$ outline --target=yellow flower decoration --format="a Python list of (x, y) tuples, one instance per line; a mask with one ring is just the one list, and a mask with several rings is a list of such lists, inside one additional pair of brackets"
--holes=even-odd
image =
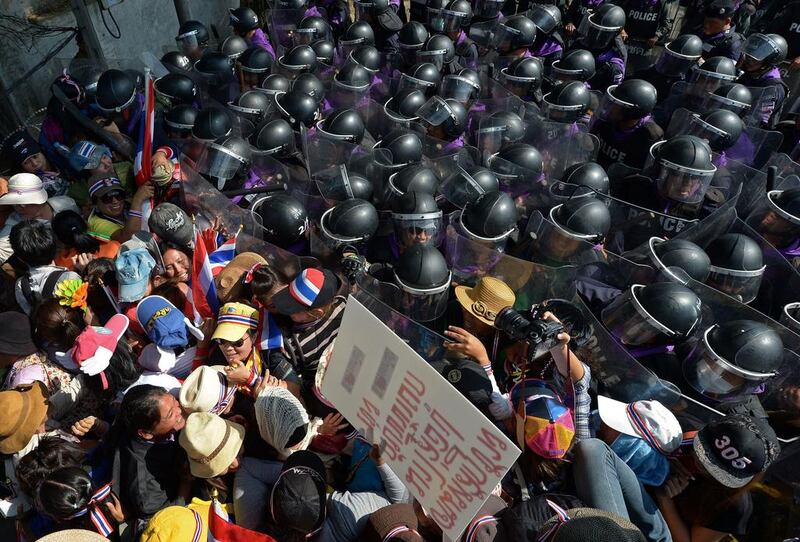
[(85, 312), (87, 308), (87, 302), (88, 284), (79, 279), (69, 279), (59, 282), (54, 291), (54, 295), (59, 301), (60, 305), (72, 308), (79, 308)]

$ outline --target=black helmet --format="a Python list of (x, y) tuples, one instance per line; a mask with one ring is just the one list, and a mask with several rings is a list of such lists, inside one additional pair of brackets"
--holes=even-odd
[(542, 63), (538, 58), (532, 57), (524, 57), (513, 60), (511, 64), (500, 71), (503, 84), (518, 95), (523, 97), (529, 94), (533, 91), (538, 90), (542, 83), (543, 69)]
[(168, 73), (154, 81), (154, 88), (157, 93), (164, 96), (169, 99), (173, 105), (182, 104), (190, 104), (194, 101), (196, 94), (196, 88), (192, 79), (186, 75), (175, 73)]
[(220, 46), (220, 52), (221, 52), (230, 58), (234, 60), (243, 54), (248, 49), (248, 44), (246, 40), (240, 36), (236, 35), (232, 35), (227, 37)]
[(443, 19), (445, 32), (454, 32), (471, 24), (473, 14), (473, 10), (471, 4), (468, 0), (450, 0), (440, 13), (441, 18)]
[(585, 114), (589, 107), (591, 99), (591, 93), (582, 82), (576, 81), (563, 81), (555, 85), (550, 92), (544, 95), (542, 101), (542, 111), (550, 120), (554, 120), (562, 122), (575, 122)]
[(378, 72), (382, 65), (382, 57), (380, 52), (372, 45), (361, 45), (350, 52), (349, 58), (351, 62), (353, 62), (361, 66), (373, 74)]
[(601, 194), (608, 194), (610, 189), (610, 180), (604, 168), (595, 162), (583, 162), (571, 166), (565, 170), (561, 178), (561, 182), (572, 185), (588, 187)]
[(781, 217), (795, 225), (800, 225), (800, 186), (783, 190), (772, 190), (767, 193), (767, 201), (770, 207), (776, 211)]
[(439, 96), (445, 99), (450, 98), (455, 99), (463, 103), (467, 103), (475, 99), (479, 98), (482, 86), (481, 85), (480, 77), (476, 71), (469, 68), (462, 68), (456, 75), (450, 74), (445, 76), (441, 81)]
[(355, 243), (365, 241), (372, 237), (377, 230), (379, 223), (378, 212), (370, 202), (360, 199), (346, 199), (325, 212), (321, 217), (320, 224), (323, 235), (329, 240), (333, 240), (338, 244)]
[(207, 160), (202, 164), (203, 160), (197, 165), (198, 171), (219, 180), (233, 179), (243, 174), (250, 166), (252, 159), (252, 150), (248, 142), (239, 136), (228, 135), (208, 144)]
[(346, 177), (340, 176), (335, 179), (336, 183), (329, 183), (324, 192), (324, 198), (338, 202), (354, 198), (370, 201), (372, 197), (374, 188), (372, 182), (359, 172), (348, 171)]
[(264, 92), (257, 90), (251, 90), (243, 93), (233, 102), (228, 105), (229, 109), (256, 124), (270, 111), (273, 103), (271, 99)]
[(119, 112), (131, 105), (134, 101), (136, 94), (136, 83), (135, 79), (125, 72), (120, 70), (111, 69), (104, 72), (100, 77), (97, 84), (96, 97), (96, 102), (99, 108), (106, 112)]
[(616, 299), (602, 311), (602, 321), (611, 333), (625, 345), (640, 345), (681, 341), (687, 337), (697, 328), (702, 316), (702, 304), (700, 298), (691, 290), (681, 284), (673, 282), (662, 282), (645, 286), (635, 283), (627, 292)]
[(435, 246), (423, 244), (418, 244), (411, 247), (400, 256), (398, 263), (394, 267), (395, 280), (400, 287), (407, 291), (428, 291), (448, 288), (450, 284), (451, 274), (444, 257)]
[(253, 46), (244, 51), (238, 59), (238, 65), (243, 72), (261, 74), (270, 72), (274, 59), (266, 50), (258, 46)]
[(704, 140), (692, 135), (680, 135), (655, 144), (651, 148), (655, 170), (651, 172), (651, 177), (656, 180), (657, 189), (661, 196), (671, 200), (689, 203), (696, 203), (701, 202), (716, 171), (710, 147)]
[(202, 75), (207, 80), (209, 85), (216, 86), (226, 84), (234, 79), (234, 71), (232, 59), (223, 53), (210, 51), (205, 53), (194, 65), (196, 71)]
[(260, 153), (268, 155), (284, 155), (294, 150), (295, 146), (295, 137), (291, 126), (285, 119), (275, 119), (262, 124), (258, 129), (257, 133), (252, 138), (256, 147)]
[(380, 141), (376, 143), (375, 148), (388, 150), (391, 154), (392, 164), (396, 166), (417, 163), (421, 161), (423, 153), (422, 148), (422, 142), (418, 134), (400, 129), (392, 131), (388, 134)]
[(173, 107), (164, 114), (164, 122), (169, 129), (175, 131), (182, 132), (185, 138), (189, 136), (194, 125), (198, 113), (192, 106), (183, 104)]
[(324, 120), (320, 121), (317, 125), (320, 135), (357, 144), (360, 144), (365, 132), (365, 124), (363, 119), (356, 109), (345, 108), (347, 109), (338, 109), (330, 113)]
[(389, 177), (389, 186), (394, 196), (399, 196), (410, 191), (423, 192), (435, 195), (439, 184), (439, 179), (435, 171), (423, 164), (418, 163), (407, 166)]
[(542, 156), (536, 148), (526, 143), (515, 143), (504, 148), (488, 159), (487, 165), (497, 176), (500, 182), (501, 190), (510, 191), (514, 196), (519, 195), (515, 192), (520, 187), (518, 181), (524, 181), (526, 190), (531, 190), (528, 181), (534, 181), (540, 178), (544, 169)]
[(177, 70), (184, 71), (189, 71), (192, 67), (190, 59), (182, 53), (175, 51), (164, 53), (164, 55), (160, 58), (161, 62), (169, 71)]
[(758, 243), (746, 235), (737, 233), (727, 233), (716, 238), (705, 248), (711, 262), (710, 274), (707, 280), (707, 284), (734, 297), (741, 298), (742, 303), (749, 303), (756, 297), (765, 267), (763, 261), (763, 253)]
[(688, 133), (695, 135), (708, 141), (709, 145), (714, 152), (724, 151), (734, 145), (738, 140), (744, 129), (744, 124), (740, 117), (734, 112), (726, 110), (716, 110), (700, 115), (693, 115)]
[(325, 86), (316, 75), (309, 73), (304, 73), (297, 76), (291, 83), (291, 90), (294, 90), (302, 92), (314, 98), (317, 103), (322, 103), (325, 97)]
[(723, 83), (712, 92), (709, 92), (706, 97), (706, 101), (705, 110), (720, 109), (724, 109), (729, 110), (741, 116), (752, 106), (752, 92), (745, 86), (738, 83)]
[(520, 141), (525, 134), (525, 125), (521, 118), (517, 114), (510, 111), (498, 111), (493, 113), (481, 122), (480, 128), (494, 129), (498, 128), (502, 130), (503, 143), (514, 143)]
[(260, 22), (256, 13), (251, 9), (247, 7), (241, 7), (233, 9), (229, 9), (229, 24), (238, 32), (247, 32), (259, 28)]
[(291, 84), (290, 80), (285, 76), (280, 74), (271, 74), (265, 78), (260, 87), (269, 94), (275, 94), (288, 92), (290, 90)]
[(463, 134), (466, 128), (468, 111), (462, 103), (453, 99), (446, 99), (445, 101), (449, 109), (449, 114), (447, 118), (441, 125), (445, 135), (449, 138), (454, 138)]
[(455, 46), (452, 41), (448, 36), (441, 34), (436, 34), (429, 37), (422, 49), (417, 54), (418, 60), (422, 62), (429, 62), (437, 66), (441, 66), (449, 64), (455, 59)]
[(197, 114), (192, 132), (192, 136), (196, 139), (206, 141), (211, 141), (219, 139), (230, 134), (232, 129), (232, 122), (228, 112), (218, 107), (209, 107), (202, 110)]
[(472, 166), (465, 168), (458, 168), (446, 177), (440, 185), (440, 190), (443, 195), (450, 203), (459, 208), (463, 208), (466, 204), (474, 201), (483, 194), (490, 192), (495, 192), (499, 190), (499, 182), (495, 174), (487, 168), (480, 166)]
[(607, 204), (593, 197), (572, 198), (564, 203), (553, 207), (549, 213), (550, 221), (565, 233), (570, 236), (593, 242), (601, 241), (608, 232), (611, 226), (611, 217)]
[(186, 48), (192, 49), (196, 47), (206, 47), (209, 40), (209, 34), (207, 29), (203, 23), (195, 20), (190, 20), (183, 23), (179, 28), (178, 35), (175, 40)]
[[(650, 258), (656, 268), (674, 277), (674, 275), (670, 270), (675, 268), (680, 269), (692, 279), (701, 282), (705, 281), (710, 272), (710, 259), (704, 250), (693, 242), (681, 239), (674, 239), (665, 241), (658, 238), (651, 238), (649, 244), (649, 252)], [(684, 277), (677, 277), (682, 281)]]
[(725, 81), (734, 81), (738, 76), (736, 65), (734, 61), (727, 57), (717, 56), (708, 59), (701, 64), (695, 65), (692, 69), (692, 75), (690, 80), (694, 81), (701, 77)]
[(77, 82), (83, 90), (85, 96), (88, 102), (95, 98), (99, 79), (103, 72), (102, 68), (92, 64), (83, 64), (81, 65), (71, 65), (69, 69), (69, 76)]
[(619, 6), (607, 3), (602, 5), (586, 17), (585, 24), (581, 24), (579, 29), (582, 33), (581, 40), (588, 47), (594, 49), (601, 49), (608, 46), (612, 39), (625, 27), (626, 19), (625, 10)]
[(393, 199), (391, 208), (392, 210), (392, 215), (414, 215), (437, 214), (441, 217), (443, 212), (439, 208), (433, 195), (428, 191), (408, 190), (403, 195)]
[(276, 192), (256, 201), (253, 207), (261, 219), (261, 224), (265, 231), (264, 240), (282, 248), (287, 248), (301, 239), (308, 227), (308, 221), (307, 212), (302, 203), (292, 196), (283, 192)]
[(499, 24), (497, 32), (497, 36), (493, 38), (494, 43), (498, 50), (502, 52), (510, 52), (520, 49), (530, 47), (535, 41), (537, 28), (533, 21), (524, 15), (511, 15)]
[(398, 241), (403, 245), (422, 243), (429, 244), (436, 246), (440, 243), (444, 231), (443, 222), (443, 212), (438, 206), (433, 194), (411, 190), (400, 196), (392, 199), (392, 220)]
[(375, 37), (374, 32), (370, 24), (365, 21), (356, 21), (349, 26), (339, 40), (340, 45), (345, 46), (353, 47), (361, 45), (375, 45)]
[(786, 39), (782, 36), (778, 34), (764, 34), (756, 33), (747, 37), (742, 49), (743, 54), (767, 66), (776, 66), (785, 60), (788, 54), (788, 45)]
[(401, 49), (412, 50), (421, 49), (428, 38), (429, 35), (427, 30), (422, 23), (415, 21), (411, 21), (405, 24), (404, 24), (398, 34), (399, 45)]
[(657, 92), (655, 87), (650, 83), (641, 79), (628, 79), (617, 85), (613, 85), (608, 88), (606, 93), (613, 105), (620, 110), (624, 119), (629, 119), (642, 118), (650, 114), (653, 110), (657, 102)]
[(565, 53), (562, 58), (553, 62), (551, 66), (554, 78), (558, 80), (575, 80), (585, 82), (592, 78), (595, 74), (596, 68), (596, 64), (594, 56), (591, 52), (584, 49), (575, 49)]
[(667, 44), (658, 59), (655, 66), (657, 71), (662, 74), (673, 77), (682, 77), (696, 64), (702, 53), (702, 48), (703, 42), (698, 36), (691, 34), (683, 34)]
[(299, 130), (301, 125), (311, 127), (317, 120), (319, 113), (317, 100), (304, 92), (297, 90), (291, 90), (278, 96), (276, 103), (282, 117), (286, 119), (295, 130)]
[(417, 117), (417, 112), (427, 101), (425, 94), (421, 90), (414, 88), (405, 88), (400, 90), (384, 104), (384, 108), (388, 117), (394, 120), (403, 121), (415, 120)]
[(317, 58), (317, 61), (327, 66), (331, 66), (334, 64), (336, 52), (336, 46), (331, 40), (318, 40), (310, 44), (315, 53)]
[(460, 224), (464, 233), (473, 238), (483, 241), (500, 241), (512, 233), (516, 227), (518, 216), (517, 208), (513, 200), (508, 194), (498, 191), (483, 193), (472, 202), (466, 204), (460, 214)]
[(308, 45), (296, 45), (290, 49), (278, 59), (278, 64), (284, 69), (290, 72), (302, 72), (300, 71), (313, 72), (317, 65), (317, 56), (314, 50)]
[(561, 26), (562, 18), (560, 10), (557, 6), (550, 4), (534, 4), (526, 14), (533, 22), (536, 26), (537, 30), (543, 34), (550, 35)]
[(293, 39), (295, 44), (310, 44), (318, 40), (330, 40), (333, 36), (332, 30), (330, 25), (322, 16), (307, 16), (302, 19), (293, 32)]
[(687, 380), (697, 391), (710, 398), (722, 401), (740, 398), (755, 392), (768, 380), (776, 375), (784, 360), (784, 347), (780, 335), (767, 325), (749, 320), (734, 320), (711, 326), (705, 332), (703, 338), (683, 362), (683, 371)]
[(369, 71), (358, 63), (348, 63), (338, 70), (333, 79), (335, 85), (345, 90), (352, 92), (362, 92), (367, 90), (371, 82), (371, 75)]
[(441, 83), (441, 74), (439, 70), (434, 64), (428, 62), (416, 63), (408, 69), (405, 73), (401, 75), (401, 84), (404, 86), (409, 86), (413, 88), (418, 88), (428, 93), (432, 92)]

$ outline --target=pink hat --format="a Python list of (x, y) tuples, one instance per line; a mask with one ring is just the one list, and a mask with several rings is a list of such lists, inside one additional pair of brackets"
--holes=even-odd
[(104, 327), (89, 326), (77, 337), (72, 352), (72, 358), (82, 372), (90, 376), (94, 376), (100, 374), (109, 366), (110, 360), (116, 348), (117, 344), (129, 326), (129, 319), (123, 314), (116, 314), (109, 319)]

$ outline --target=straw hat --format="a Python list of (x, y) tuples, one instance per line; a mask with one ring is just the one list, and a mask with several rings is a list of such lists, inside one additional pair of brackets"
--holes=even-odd
[(222, 303), (229, 303), (237, 300), (243, 295), (243, 280), (247, 273), (257, 264), (264, 265), (268, 265), (267, 261), (261, 256), (253, 252), (244, 252), (236, 256), (228, 265), (224, 267), (214, 279), (215, 284), (218, 296)]
[(7, 205), (14, 205), (23, 204), (27, 205), (42, 204), (46, 202), (48, 198), (47, 192), (44, 190), (42, 181), (38, 176), (28, 173), (19, 173), (8, 179), (8, 192), (0, 198), (0, 204)]
[(50, 534), (38, 539), (38, 542), (107, 542), (108, 539), (96, 532), (82, 529), (67, 529)]
[(236, 423), (225, 420), (214, 414), (203, 412), (196, 412), (189, 415), (186, 420), (186, 424), (179, 437), (179, 444), (187, 453), (189, 461), (191, 474), (199, 478), (212, 478), (225, 472), (238, 455), (243, 443), (245, 431), (244, 427)]
[(29, 442), (47, 416), (47, 404), (46, 393), (43, 383), (36, 381), (30, 387), (0, 392), (0, 412), (4, 412), (0, 419), (0, 453), (7, 454), (13, 454), (23, 449)]
[(474, 316), (487, 325), (492, 326), (497, 315), (502, 309), (515, 305), (515, 294), (507, 284), (500, 280), (492, 277), (482, 277), (473, 288), (460, 285), (455, 288), (455, 294), (460, 304)]
[(186, 379), (180, 389), (179, 400), (184, 410), (190, 413), (197, 412), (213, 412), (220, 407), (222, 402), (226, 400), (230, 387), (224, 374), (224, 366), (204, 366), (197, 367)]

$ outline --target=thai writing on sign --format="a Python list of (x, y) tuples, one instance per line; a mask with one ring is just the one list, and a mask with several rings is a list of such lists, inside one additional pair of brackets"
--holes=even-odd
[(352, 296), (348, 300), (333, 354), (321, 385), (321, 391), (362, 435), (384, 447), (384, 456), (390, 466), (451, 540), (456, 540), (520, 454), (519, 449), (407, 344)]

